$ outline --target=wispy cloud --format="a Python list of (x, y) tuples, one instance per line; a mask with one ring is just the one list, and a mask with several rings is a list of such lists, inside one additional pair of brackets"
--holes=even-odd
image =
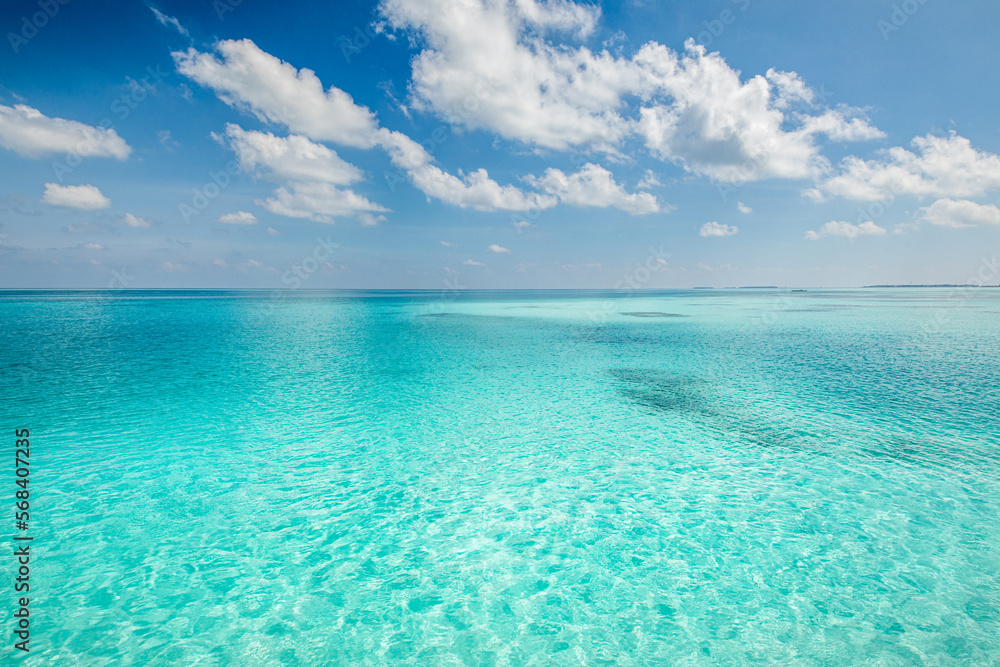
[(183, 36), (190, 37), (189, 31), (181, 25), (177, 19), (164, 14), (154, 7), (149, 7), (157, 19), (162, 25), (176, 29)]
[(823, 237), (828, 236), (838, 236), (847, 238), (852, 240), (861, 236), (879, 236), (884, 235), (888, 232), (883, 228), (870, 221), (863, 222), (859, 224), (853, 224), (848, 222), (838, 221), (831, 221), (822, 226), (819, 230), (806, 232), (805, 238), (809, 240), (818, 240)]

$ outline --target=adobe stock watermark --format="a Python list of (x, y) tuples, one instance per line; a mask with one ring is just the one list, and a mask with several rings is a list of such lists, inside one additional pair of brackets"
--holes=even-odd
[[(517, 233), (521, 234), (535, 223), (541, 216), (544, 208), (537, 207), (522, 211), (511, 212), (510, 221)], [(588, 164), (593, 162), (595, 158), (593, 154), (582, 150), (575, 150), (569, 159), (570, 169), (572, 173), (578, 172)], [(601, 139), (606, 146), (615, 146), (620, 138), (612, 128), (604, 126), (601, 131)]]
[(190, 200), (186, 203), (182, 202), (178, 206), (178, 212), (186, 224), (190, 224), (192, 219), (200, 215), (217, 198), (229, 187), (235, 177), (246, 172), (242, 168), (239, 160), (234, 159), (227, 162), (224, 170), (218, 171), (210, 171), (204, 184), (194, 189)]
[(128, 268), (123, 265), (120, 270), (111, 269), (110, 273), (111, 277), (107, 283), (107, 287), (97, 293), (93, 298), (89, 299), (90, 303), (101, 305), (107, 304), (116, 298), (116, 295), (107, 293), (108, 291), (115, 292), (126, 289), (136, 277), (128, 274)]
[(320, 268), (321, 264), (326, 262), (332, 257), (335, 250), (339, 248), (339, 244), (333, 243), (328, 234), (325, 239), (317, 237), (313, 251), (297, 263), (293, 263), (290, 267), (282, 276), (282, 283), (288, 286), (291, 290), (298, 289)]
[(227, 14), (235, 11), (235, 8), (242, 4), (243, 0), (213, 0), (212, 7), (220, 21), (224, 21)]
[(304, 283), (310, 279), (320, 268), (323, 264), (328, 262), (340, 246), (332, 241), (328, 234), (325, 239), (318, 236), (312, 250), (300, 260), (289, 264), (289, 268), (282, 274), (281, 279), (286, 288), (271, 290), (261, 316), (272, 313), (278, 303), (287, 298), (291, 292), (301, 289)]
[[(733, 9), (725, 8), (715, 18), (707, 21), (703, 21), (702, 24), (705, 29), (701, 31), (694, 37), (694, 41), (708, 49), (714, 41), (722, 36), (728, 27), (736, 22), (738, 15)], [(731, 0), (732, 2), (740, 12), (745, 12), (750, 6), (752, 0)]]
[(443, 282), (444, 288), (438, 292), (437, 298), (427, 307), (431, 314), (441, 314), (447, 305), (457, 299), (459, 293), (468, 289), (468, 285), (464, 286), (460, 284), (461, 275), (457, 275), (452, 278), (445, 278)]
[[(114, 99), (109, 106), (110, 112), (115, 114), (118, 121), (123, 121), (151, 95), (155, 93), (167, 75), (158, 65), (145, 67), (146, 76), (137, 80), (127, 79), (128, 90)], [(83, 156), (94, 152), (97, 133), (93, 134), (75, 145), (65, 156), (62, 161), (53, 161), (51, 167), (56, 178), (60, 183), (82, 163)], [(105, 130), (114, 130), (116, 121), (109, 117), (105, 117), (96, 126)]]
[(350, 63), (355, 55), (359, 54), (371, 44), (378, 36), (384, 32), (384, 28), (382, 23), (369, 23), (363, 28), (359, 26), (355, 26), (353, 34), (349, 36), (341, 35), (337, 40), (338, 45), (345, 62)]
[(921, 342), (926, 343), (931, 336), (938, 334), (951, 319), (955, 311), (965, 307), (969, 299), (981, 288), (996, 284), (1000, 278), (1000, 261), (994, 253), (991, 257), (981, 257), (980, 263), (975, 272), (966, 279), (966, 284), (958, 288), (948, 296), (947, 305), (937, 310), (932, 318), (923, 322), (919, 334)]
[[(667, 260), (671, 255), (661, 246), (657, 248), (650, 247), (646, 259), (632, 268), (614, 285), (614, 289), (622, 291), (626, 295), (632, 294), (644, 288), (657, 272), (664, 270), (669, 266)], [(604, 323), (613, 315), (618, 314), (620, 299), (605, 299), (598, 309), (590, 312), (588, 316), (591, 321), (597, 323)]]
[(881, 197), (866, 206), (860, 205), (857, 210), (856, 224), (860, 225), (865, 222), (875, 222), (882, 218), (896, 203), (898, 195), (903, 194), (904, 190), (903, 185), (898, 182), (893, 182), (889, 187), (887, 192)]
[(876, 26), (882, 36), (884, 41), (888, 41), (890, 37), (893, 33), (897, 32), (926, 4), (928, 0), (903, 0), (903, 2), (892, 5), (892, 11), (888, 19), (881, 19), (876, 22)]
[[(243, 146), (239, 152), (239, 159), (234, 159), (227, 162), (224, 169), (218, 172), (210, 171), (206, 180), (203, 185), (193, 190), (190, 202), (178, 204), (178, 211), (185, 223), (189, 225), (193, 218), (199, 215), (230, 186), (236, 176), (243, 174), (253, 175), (251, 171), (243, 167), (244, 163), (251, 166), (257, 164), (258, 152), (250, 146)], [(290, 127), (298, 116), (290, 111), (288, 105), (284, 105), (271, 120), (275, 123)], [(224, 136), (213, 132), (211, 135), (214, 140), (225, 147), (226, 141)]]
[[(476, 84), (473, 94), (467, 96), (454, 114), (462, 122), (467, 121), (478, 108), (482, 100), (493, 94), (501, 82), (497, 79), (492, 80), (480, 79)], [(389, 190), (394, 193), (396, 186), (400, 183), (409, 181), (409, 172), (422, 165), (422, 155), (403, 155), (404, 164), (398, 166), (395, 172), (387, 170), (383, 172)], [(433, 130), (427, 139), (418, 143), (429, 156), (433, 157), (436, 148), (448, 140), (449, 132), (449, 125), (443, 124)]]
[(32, 14), (23, 16), (20, 23), (20, 29), (17, 33), (8, 31), (7, 37), (14, 53), (18, 54), (22, 47), (26, 45), (59, 14), (62, 7), (68, 4), (72, 0), (41, 0), (36, 4), (41, 10)]

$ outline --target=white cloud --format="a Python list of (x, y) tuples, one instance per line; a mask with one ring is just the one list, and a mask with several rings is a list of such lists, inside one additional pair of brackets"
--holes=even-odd
[[(388, 152), (394, 164), (404, 169), (415, 186), (429, 196), (460, 207), (486, 211), (546, 208), (555, 205), (555, 199), (496, 184), (482, 168), (460, 179), (431, 164), (431, 156), (418, 144), (402, 133), (379, 128), (375, 115), (368, 108), (356, 105), (347, 93), (333, 86), (324, 92), (322, 84), (313, 71), (304, 68), (300, 70), (259, 49), (252, 41), (226, 40), (215, 45), (222, 58), (190, 49), (173, 55), (179, 71), (202, 84), (211, 87), (224, 102), (252, 113), (262, 120), (283, 124), (293, 131), (317, 141), (329, 141), (362, 148), (370, 148), (379, 145)], [(332, 151), (299, 137), (280, 139), (269, 134), (248, 132), (230, 125), (226, 130), (234, 150), (250, 164), (267, 166), (278, 179), (301, 180), (309, 179), (342, 185), (361, 179), (360, 171), (342, 160)], [(303, 214), (306, 210), (283, 205), (280, 198), (289, 199), (288, 188), (283, 188), (271, 202), (272, 209)]]
[(866, 221), (856, 225), (848, 222), (836, 221), (832, 221), (827, 223), (817, 231), (806, 231), (805, 238), (809, 240), (817, 240), (826, 236), (841, 236), (852, 240), (858, 237), (868, 235), (885, 235), (887, 230), (870, 221)]
[(361, 213), (357, 216), (363, 227), (364, 226), (376, 226), (385, 221), (388, 219), (383, 215), (375, 215), (371, 213)]
[(662, 187), (663, 183), (659, 179), (657, 175), (651, 170), (647, 169), (643, 177), (637, 185), (637, 188), (642, 189), (649, 189), (653, 187)]
[(334, 217), (353, 216), (366, 212), (384, 212), (388, 210), (348, 189), (341, 189), (331, 184), (322, 182), (294, 182), (275, 190), (273, 197), (263, 200), (255, 200), (256, 204), (275, 214), (295, 218), (303, 218), (332, 224)]
[(214, 46), (221, 57), (191, 49), (172, 53), (179, 72), (214, 91), (227, 104), (252, 113), (261, 120), (284, 125), (292, 131), (318, 141), (329, 141), (362, 148), (373, 147), (377, 122), (370, 109), (355, 104), (349, 93), (333, 86), (324, 91), (322, 83), (313, 71), (305, 68), (299, 69), (261, 50), (249, 39), (220, 41)]
[(739, 232), (738, 227), (719, 223), (714, 221), (712, 222), (707, 222), (700, 228), (699, 235), (703, 237), (722, 237), (735, 235)]
[(967, 200), (954, 200), (946, 198), (935, 202), (931, 206), (921, 208), (924, 220), (936, 225), (958, 228), (983, 225), (990, 226), (1000, 225), (1000, 208), (994, 205), (983, 205)]
[(754, 210), (750, 207), (741, 202), (737, 202), (737, 207), (738, 211), (742, 214), (751, 214)]
[(490, 252), (499, 253), (504, 253), (509, 254), (511, 251), (507, 248), (500, 246), (497, 244), (490, 244), (487, 248)]
[(169, 152), (173, 152), (176, 147), (180, 146), (180, 143), (173, 139), (172, 134), (170, 130), (160, 130), (156, 133), (159, 141)]
[(476, 261), (469, 259), (468, 259), (464, 261), (463, 262), (464, 265), (475, 266), (485, 266), (485, 264), (481, 262)]
[(63, 230), (73, 233), (109, 233), (113, 230), (108, 225), (95, 224), (85, 221), (78, 223), (72, 223), (67, 225)]
[(416, 170), (431, 163), (433, 158), (421, 145), (404, 134), (396, 131), (391, 131), (381, 127), (376, 134), (376, 142), (389, 156), (393, 164), (401, 169), (408, 171)]
[(597, 164), (587, 163), (576, 173), (568, 175), (560, 170), (552, 168), (548, 169), (542, 178), (528, 177), (528, 182), (550, 194), (557, 196), (563, 203), (575, 206), (615, 207), (634, 215), (643, 215), (660, 211), (661, 207), (655, 196), (647, 192), (627, 193), (622, 185), (614, 181), (612, 173)]
[(482, 211), (506, 210), (511, 211), (521, 211), (550, 208), (556, 204), (555, 198), (533, 193), (526, 193), (511, 185), (502, 186), (490, 178), (485, 169), (479, 169), (460, 178), (447, 173), (432, 165), (426, 165), (410, 172), (410, 177), (416, 187), (426, 194), (461, 208), (472, 208)]
[[(820, 134), (838, 140), (857, 140), (883, 136), (855, 108), (826, 109), (815, 103), (816, 95), (795, 73), (773, 71), (746, 81), (720, 57), (689, 40), (682, 55), (651, 41), (630, 59), (549, 41), (546, 37), (557, 32), (587, 34), (595, 27), (600, 11), (595, 5), (578, 5), (565, 0), (501, 2), (482, 0), (382, 0), (379, 9), (393, 28), (412, 31), (424, 42), (424, 49), (412, 62), (412, 89), (417, 107), (433, 110), (455, 125), (489, 131), (530, 145), (559, 150), (581, 147), (617, 153), (624, 140), (638, 134), (654, 154), (697, 173), (728, 182), (776, 177), (795, 178), (820, 175), (828, 165), (815, 141)], [(636, 101), (643, 107), (636, 119), (629, 106)]]
[(322, 181), (340, 185), (347, 185), (363, 179), (362, 171), (339, 157), (336, 152), (325, 146), (315, 143), (300, 135), (292, 135), (282, 138), (269, 133), (245, 130), (232, 123), (226, 125), (225, 136), (213, 135), (216, 139), (230, 147), (236, 155), (241, 169), (249, 173), (256, 173), (260, 167), (266, 169), (269, 180), (284, 181)]
[(256, 216), (249, 212), (243, 211), (236, 212), (220, 215), (216, 222), (223, 224), (246, 226), (254, 225), (258, 223)]
[(278, 230), (272, 227), (270, 227), (266, 230), (268, 235), (275, 236), (279, 236), (282, 234)]
[(130, 213), (126, 213), (121, 220), (122, 223), (130, 227), (137, 228), (148, 228), (154, 226), (155, 222), (152, 220), (136, 216)]
[(882, 136), (856, 109), (826, 110), (819, 116), (784, 111), (799, 101), (811, 102), (813, 94), (802, 89), (803, 84), (796, 74), (768, 72), (774, 84), (759, 75), (742, 82), (738, 71), (731, 68), (718, 53), (707, 53), (704, 47), (688, 39), (683, 56), (655, 42), (645, 45), (634, 59), (644, 70), (649, 91), (661, 93), (668, 101), (651, 103), (640, 110), (639, 130), (650, 150), (663, 159), (677, 162), (689, 170), (725, 182), (744, 182), (773, 177), (800, 178), (820, 175), (829, 166), (814, 139), (819, 133), (841, 140), (867, 139)]
[(177, 19), (164, 14), (155, 8), (154, 7), (150, 7), (157, 19), (162, 25), (175, 28), (180, 34), (189, 37), (191, 37), (187, 29), (183, 27)]
[(867, 119), (863, 117), (863, 110), (845, 107), (835, 110), (827, 110), (819, 116), (796, 115), (801, 122), (800, 132), (805, 135), (823, 134), (834, 141), (866, 141), (885, 137), (885, 133), (870, 125)]
[(31, 158), (53, 153), (71, 153), (81, 157), (112, 157), (123, 160), (131, 153), (131, 148), (114, 130), (90, 126), (76, 121), (47, 117), (36, 109), (25, 105), (8, 106), (0, 105), (0, 146)]
[(402, 133), (380, 129), (377, 136), (378, 144), (388, 153), (393, 164), (405, 171), (414, 185), (426, 195), (456, 206), (484, 211), (504, 210), (519, 211), (550, 208), (558, 202), (555, 198), (535, 193), (527, 193), (511, 185), (502, 186), (490, 178), (485, 169), (479, 169), (460, 178), (450, 174), (431, 164), (432, 158), (423, 147)]
[(766, 74), (766, 78), (776, 92), (774, 106), (780, 109), (786, 109), (797, 103), (813, 104), (815, 99), (815, 93), (797, 73), (780, 71), (770, 68)]
[[(632, 59), (549, 42), (550, 34), (592, 34), (600, 9), (563, 0), (503, 2), (430, 0), (383, 0), (380, 9), (392, 28), (414, 31), (426, 44), (413, 63), (413, 93), (417, 107), (433, 110), (456, 125), (483, 129), (536, 146), (559, 149), (586, 147), (617, 154), (627, 138), (639, 137), (655, 155), (721, 181), (733, 182), (775, 177), (820, 176), (829, 166), (815, 140), (819, 135), (850, 141), (881, 136), (855, 108), (825, 109), (814, 104), (815, 95), (795, 73), (771, 72), (745, 81), (720, 57), (689, 41), (684, 55), (650, 42)], [(432, 155), (406, 135), (380, 127), (374, 114), (337, 87), (325, 88), (313, 71), (294, 67), (263, 51), (249, 40), (226, 40), (215, 44), (215, 54), (191, 50), (172, 54), (180, 72), (215, 91), (222, 101), (297, 133), (288, 139), (227, 126), (229, 143), (249, 168), (266, 167), (277, 182), (317, 180), (342, 186), (361, 179), (361, 172), (315, 141), (334, 142), (367, 149), (380, 146), (416, 187), (430, 197), (465, 209), (519, 211), (550, 208), (559, 201), (578, 206), (614, 206), (636, 215), (665, 210), (651, 193), (629, 193), (602, 167), (590, 164), (571, 176), (555, 169), (529, 182), (545, 189), (544, 195), (497, 183), (483, 168), (453, 175), (433, 164)], [(660, 183), (650, 171), (639, 184), (640, 190)], [(817, 116), (802, 112), (802, 104), (819, 110)]]
[[(900, 194), (941, 197), (964, 197), (977, 196), (1000, 187), (1000, 156), (975, 149), (969, 140), (953, 133), (947, 137), (924, 136), (914, 138), (911, 142), (916, 151), (912, 152), (900, 147), (894, 147), (886, 151), (883, 159), (866, 161), (852, 155), (841, 162), (839, 173), (819, 184), (818, 194), (826, 193), (854, 200), (873, 201)], [(817, 199), (816, 194), (807, 191), (808, 196)]]
[(93, 250), (102, 250), (107, 249), (103, 245), (93, 242), (89, 242), (82, 245), (82, 249)]
[(440, 242), (442, 246), (447, 247), (458, 247), (458, 243), (453, 243), (442, 240)]
[(393, 28), (414, 30), (424, 38), (427, 47), (412, 62), (412, 85), (417, 107), (433, 110), (454, 124), (496, 132), (502, 136), (532, 144), (561, 150), (586, 144), (611, 149), (629, 132), (629, 123), (615, 112), (624, 87), (638, 83), (637, 73), (627, 61), (615, 59), (606, 52), (595, 54), (588, 49), (559, 48), (546, 43), (541, 36), (552, 31), (586, 36), (594, 30), (600, 11), (595, 5), (578, 5), (564, 0), (500, 2), (433, 0), (383, 0), (379, 8)]
[(97, 187), (92, 185), (62, 186), (55, 183), (46, 183), (42, 201), (50, 205), (85, 210), (95, 210), (107, 208), (111, 205), (111, 200), (104, 196)]

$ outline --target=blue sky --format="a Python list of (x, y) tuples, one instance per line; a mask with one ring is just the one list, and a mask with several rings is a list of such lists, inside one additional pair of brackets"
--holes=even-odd
[(596, 3), (463, 0), (385, 0), (380, 3), (266, 3), (261, 0), (154, 3), (38, 0), (0, 4), (0, 287), (516, 288), (673, 287), (744, 285), (847, 286), (881, 283), (1000, 281), (993, 258), (1000, 247), (1000, 89), (998, 77), (1000, 6), (991, 2), (802, 2), (750, 0)]

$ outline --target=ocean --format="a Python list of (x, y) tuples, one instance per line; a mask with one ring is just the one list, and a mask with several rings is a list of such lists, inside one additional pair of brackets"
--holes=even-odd
[[(0, 472), (10, 509), (4, 532), (14, 537), (15, 429), (30, 429), (31, 665), (987, 665), (1000, 658), (1000, 289), (899, 289), (543, 292), (0, 291), (0, 421), (7, 436), (8, 469)], [(7, 611), (4, 652), (13, 656), (13, 624)], [(17, 595), (7, 586), (0, 603), (13, 611)], [(0, 572), (13, 578), (14, 558), (0, 558)]]

